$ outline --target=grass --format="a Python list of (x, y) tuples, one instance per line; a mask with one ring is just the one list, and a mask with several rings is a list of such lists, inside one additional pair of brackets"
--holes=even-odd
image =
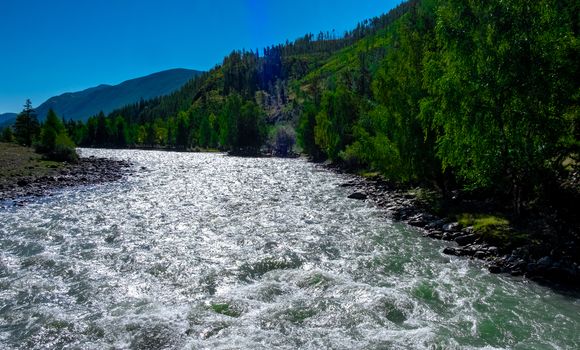
[(475, 234), (482, 236), (486, 241), (501, 248), (507, 248), (519, 246), (528, 239), (528, 235), (524, 233), (514, 230), (508, 219), (502, 216), (489, 214), (483, 214), (463, 213), (457, 216), (458, 222), (464, 227), (472, 226)]
[(381, 173), (377, 171), (373, 171), (363, 170), (358, 172), (358, 175), (361, 176), (365, 178), (374, 178), (381, 175)]
[(0, 164), (3, 164), (0, 168), (0, 184), (7, 184), (16, 182), (18, 178), (31, 177), (38, 177), (58, 174), (59, 170), (65, 167), (65, 163), (44, 160), (40, 154), (34, 152), (33, 148), (19, 146), (19, 145), (8, 143), (0, 143)]

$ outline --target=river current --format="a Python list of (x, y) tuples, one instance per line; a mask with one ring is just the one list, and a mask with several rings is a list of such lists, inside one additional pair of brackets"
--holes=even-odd
[(390, 220), (380, 209), (367, 202), (348, 199), (349, 189), (338, 186), (349, 179), (299, 159), (237, 158), (221, 154), (94, 150), (83, 149), (81, 154), (132, 160), (136, 171), (120, 182), (60, 190), (48, 198), (32, 199), (23, 206), (0, 206), (0, 349), (441, 349), (580, 349), (580, 300), (519, 278), (489, 274), (480, 262), (441, 254), (446, 243), (424, 238), (418, 230)]

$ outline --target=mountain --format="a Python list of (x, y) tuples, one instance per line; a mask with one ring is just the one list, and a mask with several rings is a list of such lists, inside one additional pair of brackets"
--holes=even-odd
[(2, 113), (4, 114), (0, 114), (0, 129), (6, 126), (11, 125), (14, 121), (17, 115), (16, 113)]
[(51, 98), (36, 108), (39, 118), (44, 119), (50, 107), (60, 116), (67, 120), (81, 120), (86, 121), (89, 117), (97, 114), (101, 111), (108, 113), (115, 109), (125, 105), (137, 102), (142, 99), (149, 99), (168, 94), (182, 87), (185, 83), (201, 73), (200, 71), (184, 69), (173, 69), (155, 73), (147, 76), (129, 80), (113, 86), (107, 85), (101, 85), (78, 92), (66, 93)]
[[(50, 98), (35, 109), (37, 113), (39, 120), (43, 120), (51, 107), (60, 116), (67, 120), (80, 120), (85, 121), (90, 117), (97, 114), (101, 111), (108, 113), (117, 108), (140, 101), (141, 99), (146, 100), (169, 94), (179, 89), (188, 81), (203, 73), (199, 71), (186, 69), (172, 69), (129, 80), (113, 86), (104, 84), (81, 91), (65, 93)], [(0, 114), (0, 127), (12, 124), (16, 116), (15, 112)]]

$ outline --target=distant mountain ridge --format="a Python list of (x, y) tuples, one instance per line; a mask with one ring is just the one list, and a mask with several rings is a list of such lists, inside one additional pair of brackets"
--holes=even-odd
[(2, 128), (13, 123), (17, 115), (16, 113), (2, 113), (4, 114), (0, 114), (0, 128)]
[(172, 69), (151, 74), (146, 76), (125, 81), (115, 86), (102, 84), (79, 92), (67, 93), (51, 98), (36, 108), (39, 118), (44, 119), (50, 107), (61, 117), (67, 119), (86, 121), (90, 117), (102, 111), (107, 114), (115, 109), (125, 105), (137, 102), (141, 99), (148, 99), (168, 94), (178, 89), (201, 72), (187, 69)]
[[(177, 68), (154, 73), (146, 76), (125, 81), (117, 85), (109, 85), (103, 84), (77, 92), (68, 92), (50, 98), (35, 109), (40, 120), (44, 119), (50, 107), (61, 117), (67, 120), (80, 120), (85, 121), (90, 117), (102, 111), (106, 114), (120, 107), (137, 102), (141, 99), (145, 100), (169, 94), (179, 89), (188, 81), (202, 73), (201, 71)], [(0, 126), (11, 124), (16, 116), (13, 112), (0, 114)]]

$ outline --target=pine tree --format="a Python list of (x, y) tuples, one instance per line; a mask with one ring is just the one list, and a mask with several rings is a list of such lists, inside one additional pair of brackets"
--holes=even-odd
[(17, 116), (14, 126), (14, 134), (16, 142), (22, 145), (27, 146), (31, 146), (34, 140), (38, 138), (40, 131), (40, 126), (37, 118), (36, 113), (32, 106), (30, 99), (27, 99), (25, 103), (23, 111)]

